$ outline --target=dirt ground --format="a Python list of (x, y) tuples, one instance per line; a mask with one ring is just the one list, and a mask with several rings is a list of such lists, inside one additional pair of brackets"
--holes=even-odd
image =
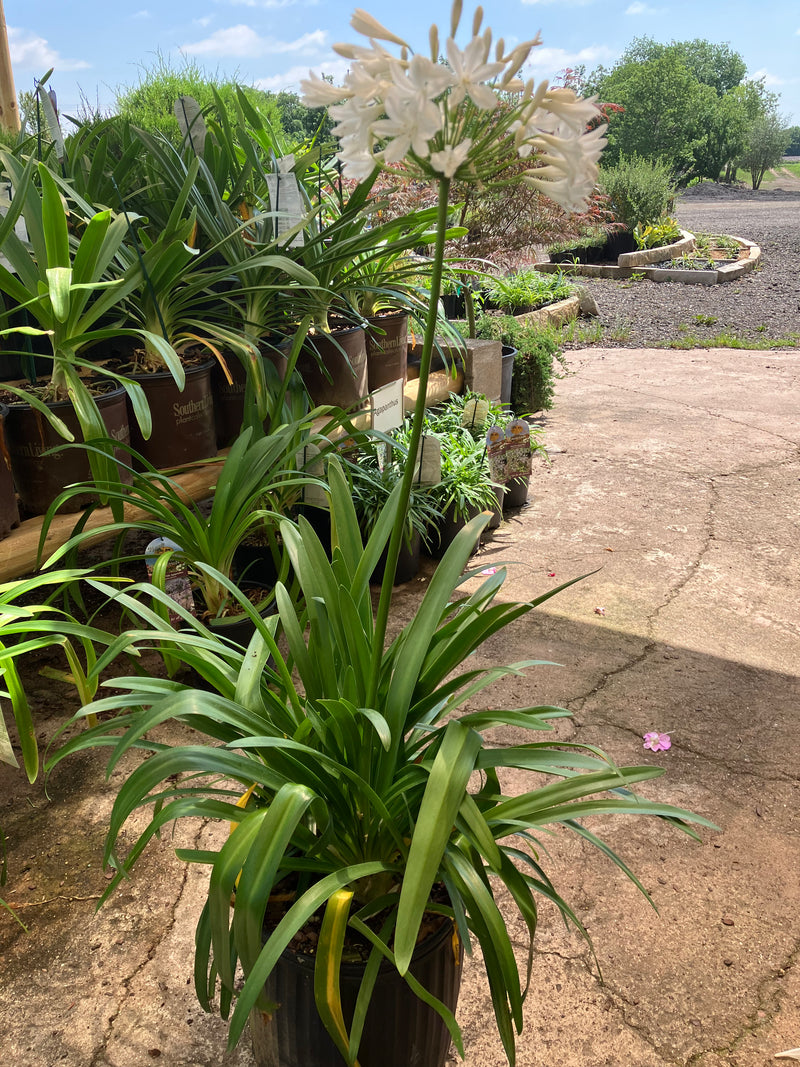
[[(543, 906), (518, 1061), (519, 1067), (765, 1067), (777, 1053), (800, 1046), (798, 744), (800, 424), (797, 417), (799, 352), (592, 350), (570, 353), (571, 375), (559, 383), (556, 406), (543, 424), (552, 464), (536, 468), (529, 506), (509, 517), (477, 557), (486, 568), (509, 562), (506, 596), (526, 599), (579, 574), (587, 577), (492, 641), (478, 656), (487, 664), (535, 657), (554, 662), (498, 686), (491, 699), (512, 706), (560, 703), (575, 714), (556, 737), (600, 745), (620, 764), (658, 764), (667, 772), (645, 792), (705, 815), (721, 827), (698, 842), (644, 819), (592, 824), (638, 873), (658, 910), (654, 910), (614, 866), (568, 834), (553, 834), (544, 863), (561, 894), (576, 908), (593, 938), (597, 958)], [(104, 781), (102, 752), (62, 763), (47, 785), (26, 786), (23, 773), (0, 766), (0, 823), (8, 837), (9, 882), (2, 892), (28, 928), (0, 912), (0, 1019), (4, 1062), (20, 1067), (141, 1067), (146, 1064), (252, 1067), (247, 1045), (225, 1055), (225, 1024), (198, 1009), (190, 982), (194, 926), (202, 904), (203, 874), (176, 861), (171, 837), (152, 842), (132, 878), (97, 915), (94, 907), (107, 882), (100, 861), (108, 811), (125, 770)], [(468, 1067), (502, 1067), (503, 1056), (478, 958), (467, 959), (459, 1007)], [(57, 685), (39, 678), (34, 700), (42, 739), (65, 720), (69, 701)], [(413, 612), (431, 570), (397, 592), (397, 619)], [(651, 729), (671, 733), (672, 749), (654, 754), (643, 749), (642, 736)], [(220, 831), (198, 825), (184, 833), (202, 843)], [(527, 787), (521, 778), (504, 783), (510, 791)], [(498, 745), (513, 739), (510, 730), (491, 739)], [(523, 932), (511, 924), (522, 958)]]

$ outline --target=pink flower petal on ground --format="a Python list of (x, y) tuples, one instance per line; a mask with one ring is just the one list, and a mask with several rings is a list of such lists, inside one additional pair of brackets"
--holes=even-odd
[(594, 613), (600, 616), (605, 617), (605, 608), (603, 607), (595, 607), (594, 609)]
[(492, 575), (496, 573), (498, 569), (497, 567), (490, 567), (485, 569), (480, 572), (483, 575)]
[(556, 576), (556, 573), (554, 572), (548, 572), (548, 577), (552, 577), (551, 578)]
[(665, 751), (671, 748), (671, 739), (669, 734), (653, 731), (645, 734), (643, 738), (644, 743), (643, 747), (654, 752)]

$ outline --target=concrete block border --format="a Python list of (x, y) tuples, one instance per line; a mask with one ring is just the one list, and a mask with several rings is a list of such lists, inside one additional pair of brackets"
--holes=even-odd
[(533, 311), (514, 316), (518, 322), (538, 326), (552, 325), (557, 327), (575, 319), (578, 315), (580, 301), (579, 297), (575, 295)]
[[(707, 285), (721, 284), (738, 278), (754, 269), (761, 260), (762, 254), (760, 247), (747, 239), (730, 235), (730, 239), (735, 241), (748, 252), (746, 257), (714, 270), (694, 270), (674, 267), (659, 267), (647, 265), (654, 262), (683, 255), (693, 247), (695, 242), (694, 236), (683, 230), (682, 240), (670, 246), (619, 255), (618, 265), (536, 263), (534, 268), (544, 273), (555, 273), (559, 271), (567, 275), (619, 279), (630, 278), (633, 273), (640, 274), (650, 280), (658, 282), (679, 282), (684, 284)], [(647, 255), (651, 253), (657, 253), (648, 260), (631, 261), (631, 257)]]

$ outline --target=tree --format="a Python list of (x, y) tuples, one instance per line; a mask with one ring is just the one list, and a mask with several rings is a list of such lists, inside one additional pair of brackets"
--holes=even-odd
[(786, 149), (786, 155), (792, 156), (796, 156), (800, 155), (800, 126), (792, 126), (786, 131), (789, 138), (789, 142)]
[(766, 89), (762, 80), (746, 80), (746, 63), (728, 44), (717, 44), (701, 39), (663, 44), (646, 37), (635, 38), (611, 70), (600, 67), (586, 80), (589, 91), (625, 107), (609, 129), (609, 147), (602, 162), (614, 165), (622, 158), (636, 155), (668, 164), (680, 183), (699, 176), (717, 180), (726, 166), (728, 179), (732, 178), (733, 164), (748, 144), (748, 131), (757, 119), (773, 112), (777, 105), (777, 96)]
[[(707, 119), (704, 141), (695, 148), (695, 170), (698, 177), (717, 181), (722, 173), (731, 162), (737, 159), (746, 147), (750, 119), (741, 94), (735, 89), (724, 95), (710, 111)], [(733, 176), (729, 172), (728, 180)]]
[(290, 91), (281, 91), (275, 95), (275, 102), (284, 132), (290, 141), (302, 142), (314, 139), (325, 141), (329, 140), (333, 124), (326, 107), (310, 108), (303, 104), (298, 94)]
[(716, 44), (700, 38), (688, 41), (661, 44), (648, 37), (638, 37), (633, 40), (621, 57), (620, 63), (633, 62), (648, 63), (668, 53), (677, 56), (701, 83), (713, 87), (718, 96), (722, 96), (741, 83), (746, 73), (746, 64), (741, 55), (733, 51), (728, 43)]
[(637, 156), (665, 162), (678, 178), (688, 179), (695, 169), (695, 151), (703, 142), (708, 118), (716, 106), (717, 96), (713, 88), (700, 82), (676, 52), (664, 50), (662, 54), (646, 62), (631, 60), (617, 65), (597, 81), (593, 75), (590, 80), (602, 99), (612, 101), (623, 108), (609, 128), (609, 146), (603, 157), (603, 164), (615, 165), (622, 158)]
[(749, 127), (747, 147), (739, 162), (740, 167), (750, 172), (753, 190), (758, 189), (767, 170), (779, 163), (786, 151), (789, 141), (789, 133), (785, 119), (775, 112), (758, 117)]

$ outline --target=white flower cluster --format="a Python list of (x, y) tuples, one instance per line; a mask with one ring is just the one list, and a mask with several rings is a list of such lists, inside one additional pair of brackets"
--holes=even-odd
[[(605, 145), (603, 125), (587, 131), (587, 127), (600, 113), (592, 100), (579, 99), (572, 90), (520, 80), (519, 73), (539, 39), (528, 40), (507, 52), (503, 39), (497, 41), (492, 59), (492, 29), (481, 30), (483, 11), (477, 7), (473, 20), (471, 39), (462, 51), (455, 40), (461, 17), (462, 0), (454, 0), (443, 63), (440, 58), (438, 27), (430, 27), (430, 56), (413, 53), (409, 45), (362, 10), (356, 10), (350, 25), (369, 40), (369, 46), (338, 44), (333, 49), (352, 63), (342, 86), (334, 86), (312, 73), (302, 82), (303, 100), (309, 106), (329, 106), (345, 175), (360, 181), (366, 178), (377, 168), (403, 162), (412, 174), (422, 177), (490, 181), (508, 167), (510, 158), (530, 159), (532, 165), (523, 178), (568, 210), (582, 207), (595, 185), (599, 155)], [(401, 54), (395, 56), (378, 42), (397, 45)]]

